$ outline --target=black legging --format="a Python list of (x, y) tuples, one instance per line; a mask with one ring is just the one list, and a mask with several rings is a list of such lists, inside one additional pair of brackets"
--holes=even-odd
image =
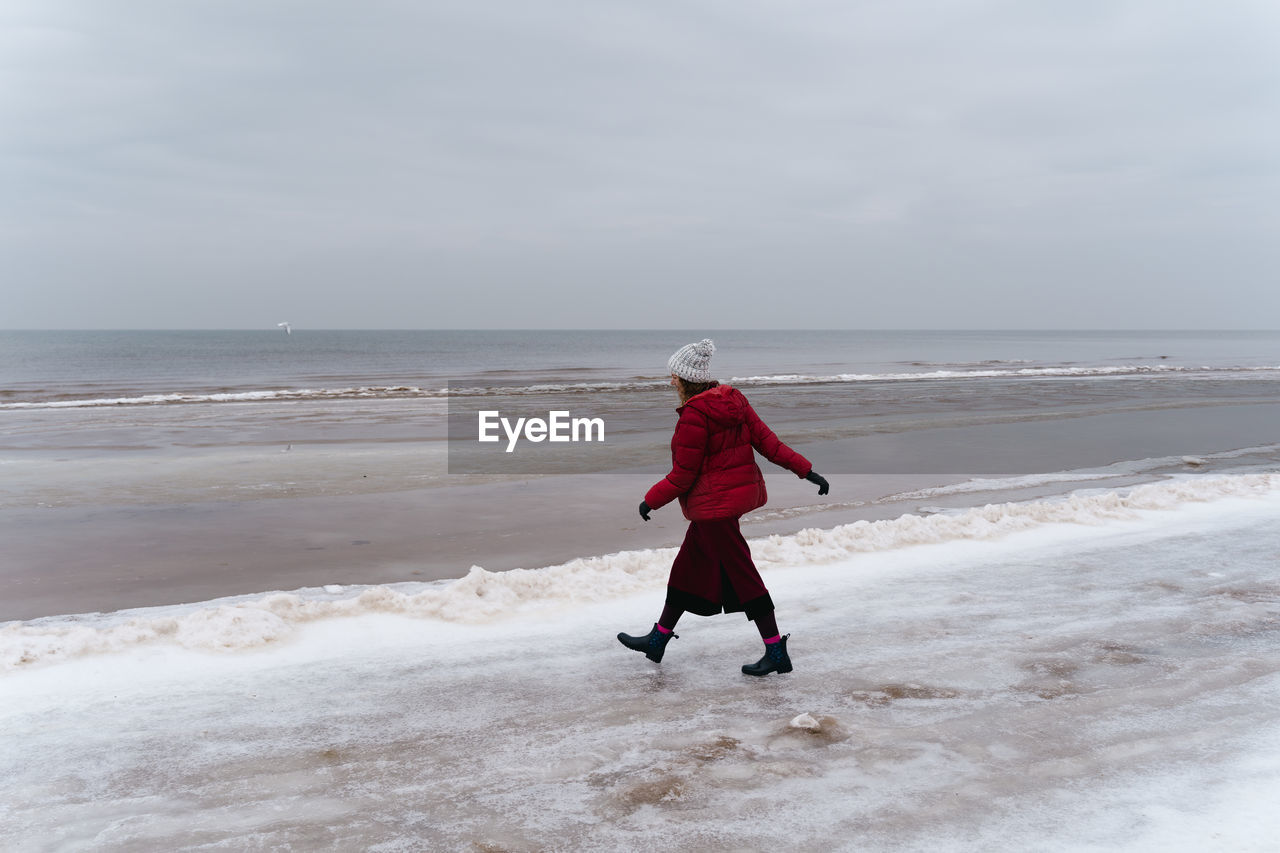
[[(766, 613), (758, 615), (754, 621), (760, 633), (761, 639), (770, 639), (780, 634), (776, 621), (774, 611), (770, 610)], [(667, 602), (657, 623), (667, 631), (672, 631), (685, 611)]]

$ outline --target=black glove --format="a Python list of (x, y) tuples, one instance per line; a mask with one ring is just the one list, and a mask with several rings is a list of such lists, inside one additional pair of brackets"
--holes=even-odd
[(649, 513), (652, 511), (646, 502), (642, 501), (639, 506), (639, 512), (644, 521), (650, 521)]
[(806, 480), (819, 486), (819, 495), (824, 495), (828, 494), (829, 488), (829, 482), (815, 472), (811, 470), (809, 474), (805, 477)]

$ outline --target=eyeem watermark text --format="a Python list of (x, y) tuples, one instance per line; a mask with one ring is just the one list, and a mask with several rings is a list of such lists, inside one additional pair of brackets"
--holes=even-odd
[(552, 442), (604, 441), (604, 423), (602, 418), (573, 418), (570, 412), (561, 410), (548, 412), (548, 419), (518, 417), (513, 424), (509, 418), (502, 417), (498, 410), (483, 410), (478, 412), (478, 441), (483, 442), (500, 442), (499, 426), (507, 438), (506, 453), (512, 453), (520, 438), (537, 443), (546, 440)]

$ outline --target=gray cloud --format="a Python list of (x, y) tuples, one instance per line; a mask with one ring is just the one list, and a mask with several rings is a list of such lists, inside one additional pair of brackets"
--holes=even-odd
[(0, 11), (0, 243), (4, 264), (0, 326), (240, 327), (273, 324), (279, 315), (312, 327), (552, 326), (1155, 327), (1278, 327), (1280, 114), (1276, 61), (1280, 14), (1271, 3), (1170, 4), (1161, 2), (859, 4), (746, 2), (491, 4), (453, 2), (128, 4), (29, 0)]

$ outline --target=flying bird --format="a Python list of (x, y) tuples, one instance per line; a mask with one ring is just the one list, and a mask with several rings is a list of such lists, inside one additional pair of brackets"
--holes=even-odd
[(291, 324), (288, 322), (281, 322), (277, 323), (277, 327), (282, 328), (286, 331), (287, 334), (291, 335)]

